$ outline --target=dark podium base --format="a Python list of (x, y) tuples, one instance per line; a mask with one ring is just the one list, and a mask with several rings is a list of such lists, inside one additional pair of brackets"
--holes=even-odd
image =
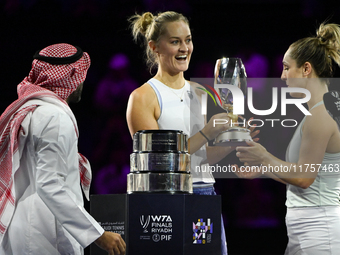
[[(91, 214), (101, 225), (105, 230), (120, 233), (127, 244), (127, 255), (139, 255), (143, 254), (154, 255), (220, 255), (221, 251), (221, 196), (192, 195), (186, 194), (156, 194), (136, 193), (138, 194), (104, 195), (91, 195)], [(108, 254), (93, 244), (90, 249), (92, 255)]]

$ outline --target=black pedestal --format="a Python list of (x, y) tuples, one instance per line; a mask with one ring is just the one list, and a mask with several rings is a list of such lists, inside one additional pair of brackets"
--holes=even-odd
[[(221, 203), (220, 196), (193, 195), (185, 194), (141, 194), (101, 195), (91, 195), (91, 214), (101, 225), (105, 230), (120, 233), (127, 244), (127, 255), (139, 255), (143, 254), (154, 255), (219, 255), (221, 252)], [(91, 255), (108, 254), (93, 244), (91, 247)]]

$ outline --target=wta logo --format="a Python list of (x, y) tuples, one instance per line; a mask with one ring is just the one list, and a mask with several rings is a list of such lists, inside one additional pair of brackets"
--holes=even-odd
[(144, 230), (143, 232), (146, 233), (148, 232), (147, 228), (150, 222), (150, 215), (145, 218), (147, 219), (144, 219), (144, 215), (141, 215), (140, 219), (140, 223), (141, 225)]
[[(214, 88), (209, 85), (205, 84), (205, 86), (209, 88), (216, 96), (219, 101), (220, 105), (222, 105), (222, 101), (220, 97)], [(216, 101), (215, 99), (211, 92), (210, 92), (206, 89), (205, 88), (197, 87), (197, 88), (206, 92), (213, 100), (215, 104), (216, 107), (217, 105)]]

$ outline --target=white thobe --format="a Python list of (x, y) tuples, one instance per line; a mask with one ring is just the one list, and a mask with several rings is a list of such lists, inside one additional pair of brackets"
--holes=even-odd
[(37, 107), (35, 111), (27, 116), (22, 123), (23, 131), (19, 138), (20, 166), (14, 177), (16, 204), (15, 211), (0, 248), (0, 254), (31, 255), (83, 254), (84, 248), (101, 236), (104, 230), (83, 207), (83, 198), (80, 183), (77, 138), (75, 127), (71, 119), (63, 109), (50, 103), (45, 103)]

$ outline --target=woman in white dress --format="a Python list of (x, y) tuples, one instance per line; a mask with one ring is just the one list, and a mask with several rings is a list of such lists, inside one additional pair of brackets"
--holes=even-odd
[[(200, 169), (207, 169), (207, 164), (214, 164), (231, 152), (235, 148), (207, 146), (207, 142), (213, 139), (222, 131), (226, 130), (230, 126), (226, 124), (214, 126), (213, 119), (228, 119), (227, 113), (215, 114), (207, 124), (201, 112), (201, 96), (203, 92), (196, 83), (191, 83), (184, 78), (184, 73), (188, 68), (193, 48), (192, 37), (188, 19), (179, 13), (168, 11), (155, 16), (149, 12), (133, 16), (130, 20), (132, 25), (134, 38), (141, 36), (146, 46), (147, 63), (151, 67), (157, 67), (157, 74), (151, 79), (131, 93), (127, 109), (127, 121), (131, 135), (140, 130), (160, 129), (181, 130), (189, 136), (189, 152), (191, 156), (191, 172), (193, 179), (193, 190), (194, 194), (214, 195), (214, 177), (210, 171), (197, 171), (196, 165)], [(226, 239), (222, 221), (222, 255), (227, 254)], [(251, 134), (256, 135), (256, 131)]]
[[(264, 174), (287, 185), (287, 198), (286, 202), (287, 210), (286, 219), (287, 231), (289, 240), (285, 254), (298, 255), (302, 254), (307, 255), (340, 254), (340, 204), (339, 200), (340, 190), (340, 135), (337, 125), (327, 112), (323, 102), (323, 95), (328, 92), (329, 78), (332, 77), (333, 63), (340, 65), (340, 29), (338, 24), (322, 24), (318, 28), (316, 37), (307, 37), (294, 42), (288, 49), (283, 58), (283, 70), (281, 78), (290, 88), (302, 88), (308, 90), (311, 96), (307, 104), (311, 115), (305, 116), (297, 128), (286, 152), (286, 161), (282, 161), (271, 154), (262, 146), (257, 143), (249, 142), (247, 147), (238, 147), (236, 155), (247, 166), (263, 166), (260, 170), (269, 169), (269, 166), (278, 168), (286, 171), (270, 171)], [(258, 177), (262, 172), (245, 172), (237, 174), (241, 177), (250, 178)], [(291, 97), (300, 98), (306, 95), (298, 93), (291, 93)]]

